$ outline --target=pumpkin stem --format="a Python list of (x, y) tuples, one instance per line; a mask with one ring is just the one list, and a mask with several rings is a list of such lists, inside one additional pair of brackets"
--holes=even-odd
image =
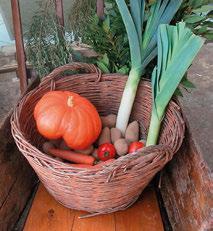
[(68, 96), (68, 98), (67, 103), (68, 107), (73, 107), (73, 96)]

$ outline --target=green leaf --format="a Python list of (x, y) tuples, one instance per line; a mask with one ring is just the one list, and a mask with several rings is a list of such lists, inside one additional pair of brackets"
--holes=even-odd
[(177, 88), (174, 93), (175, 96), (183, 97), (183, 95), (180, 89), (178, 88)]
[(141, 53), (139, 47), (140, 49), (140, 42), (138, 36), (138, 35), (134, 22), (126, 4), (125, 0), (116, 0), (120, 13), (124, 22), (128, 37), (130, 49), (131, 59), (132, 67), (133, 67), (137, 68), (141, 66)]
[(107, 66), (109, 66), (109, 59), (106, 53), (105, 53), (102, 58), (101, 61), (101, 62)]
[[(181, 81), (184, 75), (188, 68), (200, 49), (204, 42), (200, 37), (194, 35), (189, 29), (185, 27), (185, 23), (178, 23), (177, 26), (161, 25), (159, 29), (158, 36), (158, 40), (159, 48), (158, 53), (162, 60), (167, 56), (167, 60), (160, 62), (158, 60), (158, 67), (161, 71), (159, 77), (155, 74), (151, 77), (159, 80), (154, 82), (159, 85), (159, 90), (154, 96), (154, 100), (157, 108), (157, 112), (159, 113), (158, 117), (161, 118), (164, 111), (171, 98)], [(168, 60), (168, 53), (170, 49), (169, 48), (165, 49), (165, 45), (161, 45), (166, 42), (168, 47), (173, 47), (171, 56)], [(192, 87), (192, 84), (189, 83), (189, 81), (185, 81), (185, 85)], [(161, 50), (160, 47), (164, 47)], [(164, 61), (167, 64), (163, 64)]]
[[(173, 18), (175, 14), (178, 10), (182, 2), (182, 0), (171, 0), (173, 1), (165, 0), (158, 0), (151, 6), (150, 13), (143, 35), (142, 49), (141, 54), (142, 52), (142, 59), (144, 68), (156, 55), (158, 53), (153, 51), (156, 49), (157, 41), (157, 30), (159, 25), (161, 24), (165, 24), (170, 23), (170, 22)], [(153, 54), (150, 56), (151, 52)], [(149, 59), (147, 60), (148, 55)]]
[(138, 34), (139, 41), (143, 40), (142, 39), (142, 29), (144, 17), (145, 3), (145, 1), (143, 0), (130, 0), (130, 8), (132, 17)]
[(201, 6), (203, 2), (203, 0), (189, 0), (189, 5), (193, 7), (193, 8), (197, 8)]
[(186, 88), (196, 88), (196, 87), (192, 82), (187, 79), (183, 79), (185, 80), (182, 80), (181, 84)]
[(196, 33), (198, 34), (202, 34), (207, 32), (208, 31), (208, 27), (206, 26), (201, 26), (200, 28), (196, 29)]
[[(152, 111), (148, 134), (146, 145), (154, 145), (157, 143), (160, 130), (160, 126), (164, 116), (166, 108), (174, 93), (177, 95), (183, 95), (178, 87), (181, 81), (184, 77), (185, 73), (200, 49), (204, 42), (200, 37), (194, 35), (189, 28), (186, 28), (185, 23), (181, 22), (175, 26), (163, 25), (165, 24), (160, 25), (158, 32), (158, 60), (158, 66), (155, 67), (152, 74), (152, 90), (153, 96)], [(192, 86), (185, 78), (185, 85)]]
[(126, 65), (124, 66), (119, 69), (118, 69), (117, 73), (123, 74), (127, 74), (129, 70), (129, 69)]
[(197, 9), (192, 10), (192, 12), (196, 13), (200, 13), (212, 11), (213, 9), (213, 5), (209, 5), (211, 4), (207, 5), (204, 5)]
[(209, 33), (204, 34), (204, 37), (209, 40), (212, 41), (213, 41), (213, 32), (209, 32)]
[(99, 61), (97, 61), (97, 66), (100, 68), (102, 72), (106, 73), (110, 73), (109, 69), (108, 68), (103, 62)]
[(185, 22), (191, 24), (199, 22), (205, 19), (205, 17), (204, 16), (194, 15), (189, 15), (191, 16), (186, 16), (184, 19)]
[(110, 31), (110, 19), (108, 14), (107, 16), (104, 20), (102, 25), (103, 29), (106, 33), (109, 33)]

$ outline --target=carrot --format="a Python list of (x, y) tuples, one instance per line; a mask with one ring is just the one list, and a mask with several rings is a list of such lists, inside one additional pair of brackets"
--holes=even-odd
[(69, 164), (70, 166), (75, 167), (87, 169), (94, 169), (94, 170), (98, 169), (102, 167), (106, 164), (113, 161), (114, 160), (116, 159), (110, 159), (106, 161), (103, 161), (97, 164), (92, 166), (88, 164)]
[(89, 168), (90, 169), (94, 167), (93, 165), (85, 164), (69, 164), (69, 166), (80, 168)]
[(87, 155), (81, 153), (77, 153), (72, 151), (64, 150), (54, 148), (50, 148), (46, 151), (52, 155), (58, 157), (59, 157), (66, 160), (79, 164), (84, 164), (93, 165), (95, 160), (95, 158), (91, 156), (87, 156)]

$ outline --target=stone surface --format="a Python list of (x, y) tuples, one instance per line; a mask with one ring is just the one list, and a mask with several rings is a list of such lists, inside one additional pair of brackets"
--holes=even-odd
[(193, 90), (191, 94), (184, 94), (185, 96), (181, 101), (183, 111), (187, 127), (186, 136), (183, 145), (179, 151), (163, 170), (161, 192), (171, 225), (172, 225), (173, 231), (193, 231), (197, 230), (202, 231), (213, 230), (213, 176), (211, 171), (213, 168), (212, 152), (213, 144), (213, 91), (213, 78), (212, 80), (213, 66), (212, 58), (213, 50), (213, 44), (209, 44), (204, 46), (202, 50), (194, 62), (189, 72), (189, 78), (196, 84), (197, 89)]
[(195, 141), (199, 147), (202, 153), (204, 159), (207, 163), (211, 170), (213, 170), (213, 160), (212, 156), (213, 146), (213, 43), (209, 43), (203, 47), (201, 51), (193, 63), (193, 64), (189, 71), (189, 79), (196, 85), (196, 89), (192, 90), (190, 94), (186, 93), (185, 92), (184, 97), (181, 101), (184, 114), (188, 121), (191, 133)]
[(0, 74), (0, 121), (2, 121), (7, 114), (15, 104), (16, 103), (18, 99), (20, 94), (19, 87), (19, 80), (16, 76), (16, 73), (14, 72), (10, 72), (12, 73), (8, 73)]

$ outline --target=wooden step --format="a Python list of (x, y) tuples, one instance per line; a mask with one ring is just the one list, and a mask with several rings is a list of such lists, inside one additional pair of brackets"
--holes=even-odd
[(124, 211), (115, 212), (115, 213), (88, 218), (80, 219), (79, 216), (87, 213), (85, 212), (68, 209), (64, 207), (54, 200), (54, 199), (46, 190), (42, 184), (40, 184), (33, 203), (25, 225), (24, 231), (93, 231), (163, 231), (163, 225), (157, 201), (155, 192), (153, 188), (149, 187), (144, 191), (141, 197), (136, 204)]

